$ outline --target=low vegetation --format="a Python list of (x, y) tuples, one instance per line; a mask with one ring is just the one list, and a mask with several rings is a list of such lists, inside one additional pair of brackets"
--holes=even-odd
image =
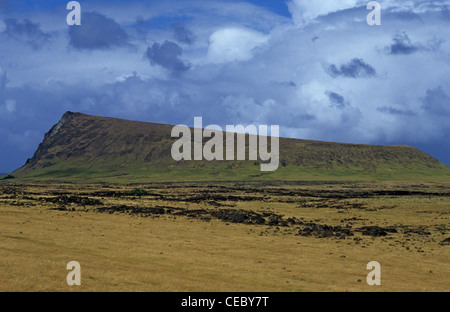
[[(274, 182), (238, 182), (153, 183), (138, 185), (112, 184), (34, 184), (0, 183), (0, 291), (448, 291), (450, 274), (448, 263), (450, 256), (450, 184), (444, 183), (308, 181)], [(66, 283), (66, 263), (77, 260), (82, 266), (82, 287), (69, 287)], [(382, 286), (370, 287), (365, 281), (369, 261), (378, 261), (382, 268)]]

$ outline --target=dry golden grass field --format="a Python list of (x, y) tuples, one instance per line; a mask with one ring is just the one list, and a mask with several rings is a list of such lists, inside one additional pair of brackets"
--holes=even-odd
[[(0, 291), (244, 291), (450, 291), (450, 183), (444, 183), (307, 183), (167, 183), (138, 185), (74, 184), (0, 184)], [(77, 260), (81, 266), (81, 286), (68, 286), (66, 264)], [(366, 264), (377, 260), (381, 266), (381, 286), (368, 286)]]

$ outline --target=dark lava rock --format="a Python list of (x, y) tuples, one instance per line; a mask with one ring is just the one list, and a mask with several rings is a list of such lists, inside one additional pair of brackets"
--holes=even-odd
[(405, 229), (404, 233), (406, 234), (410, 234), (427, 235), (431, 235), (431, 233), (427, 231), (426, 231), (422, 228), (418, 228), (416, 229)]
[(44, 200), (48, 202), (57, 203), (63, 205), (73, 203), (84, 206), (93, 205), (100, 205), (104, 204), (99, 200), (85, 197), (77, 196), (72, 196), (62, 195), (52, 198), (48, 198)]
[(334, 226), (324, 225), (312, 223), (308, 223), (305, 228), (299, 230), (298, 234), (302, 236), (313, 236), (321, 238), (330, 237), (337, 237), (342, 238), (346, 236), (354, 236), (350, 229), (339, 226)]
[(93, 196), (102, 197), (121, 197), (127, 195), (126, 193), (117, 191), (100, 191), (92, 193)]
[(256, 224), (261, 225), (265, 224), (265, 219), (261, 214), (251, 211), (240, 210), (224, 209), (219, 210), (210, 212), (212, 216), (222, 221), (227, 222), (235, 223), (252, 224)]
[(359, 228), (359, 230), (362, 230), (362, 235), (370, 236), (375, 237), (386, 236), (389, 229), (382, 228), (377, 226), (369, 226), (365, 227)]
[(267, 222), (267, 225), (272, 226), (281, 226), (285, 227), (289, 225), (288, 223), (294, 224), (295, 223), (294, 219), (290, 219), (289, 221), (285, 221), (282, 216), (273, 214), (273, 215), (270, 216)]
[(125, 213), (131, 215), (138, 215), (142, 217), (145, 217), (153, 215), (162, 215), (170, 212), (171, 210), (170, 208), (162, 207), (135, 207), (124, 205), (119, 205), (117, 206), (106, 207), (98, 208), (97, 211), (100, 212), (106, 212), (112, 214), (116, 212)]

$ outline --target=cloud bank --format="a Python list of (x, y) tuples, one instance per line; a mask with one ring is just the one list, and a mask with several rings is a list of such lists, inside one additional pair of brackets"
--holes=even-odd
[(68, 110), (100, 115), (154, 122), (192, 125), (194, 116), (202, 116), (206, 124), (280, 124), (281, 135), (297, 138), (368, 144), (409, 144), (424, 150), (450, 165), (450, 150), (446, 148), (450, 134), (450, 64), (449, 1), (382, 1), (382, 25), (371, 27), (366, 24), (367, 8), (359, 1), (311, 1), (295, 0), (286, 2), (292, 17), (281, 16), (270, 10), (270, 1), (265, 3), (265, 7), (252, 3), (234, 1), (182, 1), (152, 2), (136, 1), (124, 2), (112, 0), (106, 8), (99, 2), (93, 1), (85, 6), (81, 26), (69, 27), (63, 23), (55, 8), (18, 10), (11, 2), (9, 11), (2, 11), (0, 26), (0, 134), (0, 149), (9, 152), (0, 156), (0, 171), (11, 171), (23, 164), (32, 154), (48, 129)]

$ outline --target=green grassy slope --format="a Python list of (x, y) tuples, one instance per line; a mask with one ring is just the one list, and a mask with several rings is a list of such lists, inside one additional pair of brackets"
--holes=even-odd
[(172, 126), (93, 116), (68, 112), (46, 135), (33, 157), (29, 159), (25, 165), (12, 174), (22, 181), (81, 182), (116, 182), (120, 183), (164, 181), (216, 181), (239, 180), (408, 180), (450, 181), (450, 168), (428, 155), (412, 147), (406, 146), (381, 146), (334, 143), (280, 138), (280, 166), (276, 172), (261, 172), (259, 162), (251, 161), (185, 161), (177, 162), (172, 159), (170, 151), (174, 140), (170, 137)]

